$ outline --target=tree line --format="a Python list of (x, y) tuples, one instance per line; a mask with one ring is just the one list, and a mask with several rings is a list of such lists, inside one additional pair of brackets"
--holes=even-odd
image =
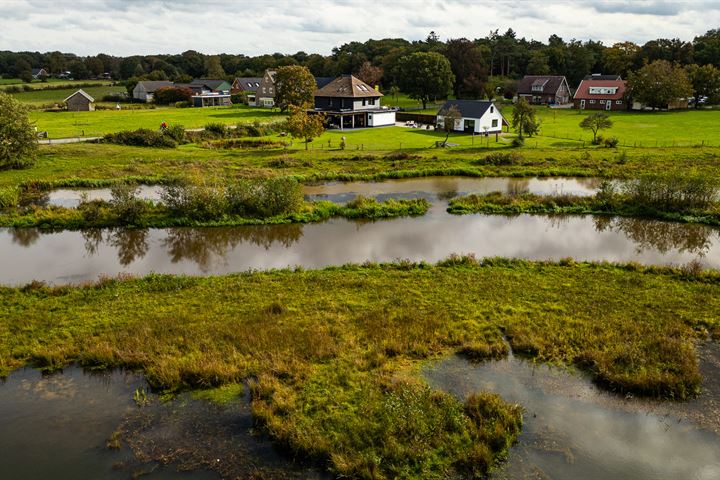
[(398, 59), (417, 52), (437, 52), (449, 60), (456, 79), (452, 89), (457, 97), (464, 92), (477, 95), (488, 77), (520, 78), (525, 75), (542, 74), (565, 75), (573, 88), (589, 72), (625, 75), (657, 60), (663, 60), (682, 66), (694, 64), (720, 66), (720, 29), (711, 30), (688, 41), (677, 39), (655, 39), (640, 45), (630, 42), (622, 42), (607, 46), (598, 41), (565, 40), (556, 34), (544, 42), (519, 37), (513, 29), (501, 33), (496, 29), (480, 39), (454, 38), (443, 41), (432, 31), (425, 40), (416, 41), (394, 38), (347, 43), (333, 49), (331, 55), (309, 54), (301, 51), (291, 55), (278, 53), (253, 56), (238, 54), (207, 55), (191, 50), (175, 55), (152, 55), (120, 57), (103, 54), (85, 57), (59, 52), (0, 52), (0, 75), (16, 78), (28, 73), (33, 68), (48, 68), (53, 74), (69, 70), (75, 79), (85, 79), (109, 73), (113, 78), (123, 80), (133, 77), (179, 80), (187, 78), (208, 77), (260, 76), (265, 70), (291, 65), (305, 66), (316, 76), (335, 76), (345, 73), (362, 74), (373, 83), (388, 87), (398, 83), (403, 71), (398, 66)]

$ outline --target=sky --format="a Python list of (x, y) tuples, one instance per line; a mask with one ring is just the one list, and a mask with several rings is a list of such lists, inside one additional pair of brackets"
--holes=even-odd
[(86, 55), (102, 53), (123, 56), (138, 54), (178, 53), (192, 49), (208, 54), (227, 53), (253, 55), (278, 52), (291, 53), (302, 51), (327, 55), (335, 47), (347, 42), (390, 37), (421, 41), (433, 30), (442, 39), (463, 37), (472, 38), (484, 37), (492, 30), (513, 28), (520, 37), (545, 41), (553, 33), (565, 39), (599, 40), (607, 44), (629, 40), (640, 44), (656, 38), (677, 38), (688, 40), (720, 26), (720, 0), (675, 1), (599, 0), (557, 1), (496, 0), (491, 2), (475, 0), (387, 0), (383, 2), (364, 0), (253, 0), (239, 1), (217, 0), (206, 2), (193, 0), (0, 0), (0, 50), (25, 51), (60, 51)]

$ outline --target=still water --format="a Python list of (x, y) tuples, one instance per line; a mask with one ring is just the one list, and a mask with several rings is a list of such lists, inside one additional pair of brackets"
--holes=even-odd
[[(0, 386), (0, 478), (11, 480), (126, 480), (134, 478), (153, 480), (210, 480), (222, 478), (261, 478), (271, 480), (319, 479), (323, 477), (313, 470), (294, 464), (274, 450), (270, 441), (250, 434), (253, 425), (247, 389), (244, 396), (222, 406), (184, 394), (169, 401), (162, 402), (151, 392), (141, 406), (132, 398), (136, 389), (149, 390), (141, 374), (116, 370), (90, 374), (72, 366), (60, 373), (44, 376), (34, 369), (21, 369), (12, 373)], [(108, 448), (108, 440), (115, 435), (118, 441), (114, 448)]]
[[(708, 480), (720, 478), (720, 440), (717, 417), (718, 390), (712, 388), (697, 399), (686, 403), (656, 402), (622, 398), (600, 390), (583, 375), (517, 359), (511, 356), (504, 360), (473, 364), (458, 356), (451, 357), (429, 366), (424, 373), (430, 384), (463, 398), (476, 391), (493, 391), (509, 402), (521, 404), (526, 410), (522, 431), (505, 464), (492, 476), (497, 479), (612, 480)], [(712, 404), (716, 410), (704, 421), (695, 414), (707, 411)], [(717, 378), (719, 372), (716, 363), (712, 370), (704, 372)], [(713, 347), (715, 360), (719, 358), (717, 347)]]

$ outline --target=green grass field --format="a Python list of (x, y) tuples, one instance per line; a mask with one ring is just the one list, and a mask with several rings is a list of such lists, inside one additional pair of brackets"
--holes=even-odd
[(405, 93), (399, 93), (396, 98), (389, 93), (385, 93), (381, 100), (381, 105), (392, 107), (399, 107), (404, 109), (411, 110), (415, 113), (429, 113), (436, 114), (439, 108), (445, 103), (445, 99), (437, 99), (439, 100), (429, 102), (425, 110), (422, 109), (422, 104), (420, 101), (409, 98)]
[(2, 90), (6, 87), (11, 86), (22, 86), (27, 85), (35, 89), (44, 89), (50, 87), (64, 86), (67, 85), (69, 89), (82, 84), (94, 84), (98, 86), (106, 85), (110, 85), (112, 82), (108, 80), (69, 80), (65, 79), (49, 78), (46, 83), (36, 80), (28, 84), (19, 79), (0, 79), (0, 90)]
[(36, 123), (38, 130), (48, 132), (50, 138), (62, 138), (80, 136), (101, 136), (107, 133), (141, 128), (158, 129), (163, 121), (171, 125), (181, 125), (187, 128), (199, 128), (210, 122), (219, 122), (227, 124), (250, 123), (255, 121), (268, 122), (285, 118), (279, 112), (266, 109), (241, 106), (232, 107), (190, 108), (159, 107), (154, 109), (101, 110), (90, 112), (56, 112), (32, 111), (29, 118)]
[[(666, 112), (607, 112), (614, 124), (611, 129), (599, 131), (605, 137), (617, 137), (622, 145), (643, 147), (686, 146), (705, 144), (720, 146), (720, 110), (679, 110)], [(543, 107), (536, 110), (541, 123), (540, 136), (579, 140), (591, 142), (593, 133), (580, 129), (579, 124), (584, 117), (592, 112), (586, 110), (582, 112), (572, 109), (551, 109)], [(503, 113), (509, 121), (513, 113), (511, 109), (506, 108)]]
[[(31, 92), (14, 93), (12, 96), (23, 103), (37, 106), (55, 104), (62, 104), (63, 100), (79, 89), (76, 87), (69, 87), (71, 88), (57, 90), (53, 89), (37, 89)], [(123, 86), (116, 86), (102, 85), (91, 87), (82, 87), (83, 90), (91, 96), (95, 98), (96, 103), (101, 103), (104, 95), (125, 93), (127, 89)]]

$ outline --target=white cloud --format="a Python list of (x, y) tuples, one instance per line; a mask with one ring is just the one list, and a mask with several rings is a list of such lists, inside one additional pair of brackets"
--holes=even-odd
[(350, 41), (364, 41), (370, 38), (401, 37), (411, 40), (424, 39), (432, 29), (443, 39), (461, 37), (475, 38), (485, 36), (492, 30), (513, 28), (519, 36), (545, 41), (553, 32), (565, 39), (595, 39), (610, 44), (616, 41), (630, 40), (640, 43), (659, 37), (689, 40), (720, 24), (720, 4), (716, 1), (697, 1), (693, 2), (592, 0), (569, 1), (555, 0), (538, 1), (498, 0), (490, 4), (467, 0), (395, 0), (391, 2), (332, 0), (282, 0), (278, 2), (217, 0), (210, 3), (198, 3), (193, 0), (78, 0), (71, 2), (48, 0), (0, 0), (0, 49), (74, 52), (83, 55), (103, 52), (119, 55), (163, 53), (178, 53), (191, 48), (206, 53), (243, 53), (249, 55), (278, 52), (293, 53), (300, 50), (328, 54), (332, 48)]

